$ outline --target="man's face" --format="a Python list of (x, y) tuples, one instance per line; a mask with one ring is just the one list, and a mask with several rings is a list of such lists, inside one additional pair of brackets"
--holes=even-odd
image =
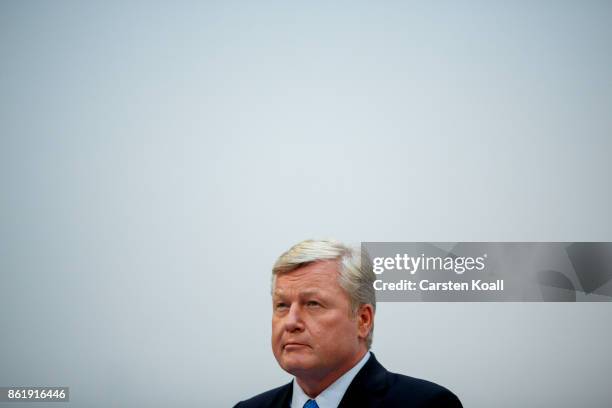
[(335, 261), (320, 261), (302, 267), (288, 273), (277, 276), (273, 297), (272, 342), (273, 352), (280, 366), (288, 372), (298, 377), (324, 377), (335, 371), (342, 372), (356, 363), (355, 358), (364, 347), (363, 342), (359, 342), (358, 319), (351, 317), (349, 296), (338, 283), (339, 264)]

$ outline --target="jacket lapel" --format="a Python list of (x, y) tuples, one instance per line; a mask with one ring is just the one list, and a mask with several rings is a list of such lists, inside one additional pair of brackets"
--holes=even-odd
[(293, 387), (293, 381), (289, 382), (291, 383), (286, 384), (283, 388), (277, 395), (271, 403), (270, 406), (272, 408), (290, 408), (291, 401), (292, 397)]
[(358, 406), (377, 406), (377, 401), (381, 400), (387, 387), (387, 371), (376, 359), (372, 352), (370, 357), (366, 363), (358, 373), (350, 384), (339, 405), (338, 408), (348, 408)]

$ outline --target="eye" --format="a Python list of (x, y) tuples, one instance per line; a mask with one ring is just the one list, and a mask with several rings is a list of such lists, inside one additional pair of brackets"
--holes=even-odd
[(311, 300), (306, 303), (307, 306), (312, 307), (316, 307), (321, 306), (319, 302)]
[(287, 308), (287, 307), (286, 303), (282, 302), (277, 302), (275, 305), (275, 309), (278, 310), (283, 310)]

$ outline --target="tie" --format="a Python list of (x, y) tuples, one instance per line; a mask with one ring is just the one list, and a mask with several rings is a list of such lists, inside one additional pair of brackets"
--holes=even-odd
[(319, 408), (319, 407), (315, 400), (310, 399), (304, 404), (303, 408)]

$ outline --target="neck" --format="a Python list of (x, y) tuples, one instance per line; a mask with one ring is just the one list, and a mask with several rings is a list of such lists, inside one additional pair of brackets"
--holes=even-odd
[(299, 385), (308, 396), (313, 399), (315, 398), (338, 379), (356, 365), (365, 355), (368, 351), (367, 349), (363, 349), (358, 353), (356, 353), (354, 357), (338, 368), (322, 376), (313, 377), (307, 376), (296, 376), (296, 379)]

